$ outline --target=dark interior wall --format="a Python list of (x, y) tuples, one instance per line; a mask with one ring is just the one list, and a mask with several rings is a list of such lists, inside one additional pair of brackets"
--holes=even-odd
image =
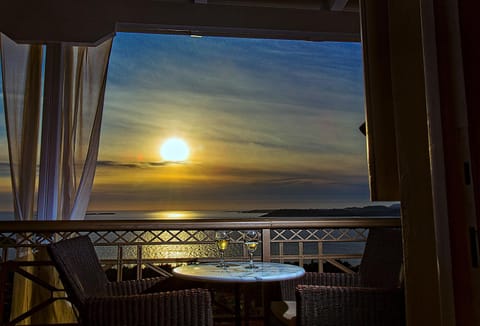
[(274, 7), (253, 7), (242, 5), (195, 4), (191, 2), (146, 1), (130, 0), (99, 0), (95, 1), (53, 0), (38, 1), (34, 0), (0, 1), (0, 31), (12, 38), (24, 42), (67, 42), (79, 44), (96, 44), (118, 31), (155, 33), (162, 32), (207, 35), (248, 36), (313, 40), (360, 41), (360, 26), (358, 12), (352, 12)]
[(468, 1), (459, 1), (459, 8), (461, 36), (465, 84), (465, 91), (468, 114), (470, 139), (470, 148), (472, 159), (472, 175), (474, 184), (475, 202), (476, 200), (477, 229), (480, 229), (480, 60), (480, 47), (478, 43), (478, 36), (480, 32), (480, 23), (475, 15), (477, 7), (474, 2)]

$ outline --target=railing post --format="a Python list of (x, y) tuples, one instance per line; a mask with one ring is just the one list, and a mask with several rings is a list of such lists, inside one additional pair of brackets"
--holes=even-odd
[(270, 229), (262, 229), (262, 261), (266, 262), (270, 262), (271, 260), (271, 238)]
[(10, 268), (10, 266), (14, 263), (7, 262), (5, 262), (1, 264), (0, 271), (0, 323), (2, 326), (6, 319), (4, 316), (5, 311), (6, 297), (5, 293), (8, 289), (7, 282), (8, 284), (8, 275)]
[(298, 243), (298, 252), (299, 266), (304, 266), (304, 242), (300, 241)]
[(142, 247), (141, 245), (137, 245), (137, 279), (142, 279), (142, 272), (143, 254)]
[(117, 274), (117, 281), (121, 281), (123, 278), (123, 246), (119, 245), (118, 247), (117, 260), (117, 267), (118, 265)]
[[(323, 259), (324, 254), (323, 245), (323, 241), (319, 241), (318, 244), (318, 249), (319, 257), (322, 257)], [(318, 272), (324, 272), (324, 266), (323, 268), (324, 260), (319, 258), (318, 261)]]

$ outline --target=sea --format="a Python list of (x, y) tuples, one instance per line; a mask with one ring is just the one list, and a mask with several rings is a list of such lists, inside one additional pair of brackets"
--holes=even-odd
[[(210, 210), (159, 210), (151, 211), (129, 210), (123, 211), (88, 211), (83, 219), (88, 220), (147, 220), (186, 220), (219, 219), (228, 219), (257, 218), (262, 217), (273, 210), (250, 210), (246, 211)], [(13, 211), (0, 211), (0, 221), (10, 221), (15, 220)], [(378, 215), (361, 214), (361, 216), (348, 216), (350, 218), (363, 218), (367, 217), (376, 218), (397, 218), (400, 216), (394, 215)], [(317, 216), (317, 218), (337, 218), (341, 219), (347, 216)], [(283, 217), (277, 217), (280, 219), (288, 219), (288, 215)], [(269, 216), (270, 219), (275, 219), (275, 216)], [(309, 216), (302, 216), (307, 218)]]
[[(129, 211), (89, 211), (85, 216), (85, 220), (153, 220), (158, 219), (162, 220), (189, 219), (195, 220), (208, 219), (224, 219), (251, 218), (260, 217), (268, 211), (248, 211), (244, 212), (240, 211), (215, 211), (211, 210), (207, 211), (195, 210), (172, 210), (144, 211), (133, 210)], [(0, 221), (7, 221), (14, 220), (14, 213), (9, 211), (0, 211)]]
[(231, 219), (252, 218), (259, 217), (268, 212), (266, 211), (226, 211), (204, 210), (206, 211), (198, 210), (169, 210), (147, 211), (115, 211), (87, 212), (85, 219), (88, 220), (134, 220), (138, 219), (143, 220), (184, 220), (189, 219), (193, 220), (212, 219)]

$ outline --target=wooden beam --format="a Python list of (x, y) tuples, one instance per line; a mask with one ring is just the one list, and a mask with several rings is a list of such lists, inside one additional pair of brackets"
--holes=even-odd
[(354, 12), (335, 12), (327, 10), (319, 10), (259, 7), (239, 5), (200, 4), (180, 2), (163, 2), (128, 0), (119, 1), (109, 0), (87, 1), (65, 0), (48, 0), (39, 2), (34, 0), (21, 0), (17, 1), (3, 1), (0, 5), (0, 31), (6, 34), (13, 39), (23, 42), (66, 42), (83, 44), (98, 43), (117, 31), (129, 32), (174, 33), (209, 35), (225, 35), (335, 41), (360, 41), (359, 14)]
[[(329, 0), (206, 0), (210, 4), (232, 5), (239, 6), (261, 7), (276, 8), (305, 9), (312, 10), (329, 10)], [(195, 0), (198, 1), (206, 1), (204, 0)]]

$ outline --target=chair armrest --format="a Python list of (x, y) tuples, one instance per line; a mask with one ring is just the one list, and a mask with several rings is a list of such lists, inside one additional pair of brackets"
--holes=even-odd
[(149, 288), (155, 285), (160, 282), (164, 281), (169, 278), (161, 276), (161, 277), (150, 278), (138, 280), (134, 280), (115, 282), (108, 282), (106, 285), (106, 290), (108, 295), (115, 296), (130, 295), (139, 294)]
[(280, 282), (281, 291), (282, 295), (282, 300), (292, 301), (295, 300), (295, 289), (297, 285), (313, 285), (336, 286), (358, 286), (360, 283), (359, 274), (335, 273), (329, 273), (307, 272), (302, 278), (294, 279)]
[(355, 274), (343, 273), (317, 273), (309, 272), (305, 274), (304, 281), (300, 284), (307, 285), (335, 286), (347, 286), (351, 287), (360, 285), (360, 278), (358, 274), (354, 273)]
[(321, 325), (329, 326), (338, 325), (361, 325), (376, 326), (391, 325), (399, 326), (405, 324), (403, 291), (399, 288), (391, 289), (356, 287), (307, 286), (300, 285), (296, 287), (297, 307), (297, 321), (298, 325)]
[(188, 290), (184, 290), (137, 295), (110, 297), (94, 297), (87, 300), (83, 315), (81, 312), (82, 325), (97, 326), (104, 326), (123, 325), (127, 326), (144, 325), (190, 325), (209, 326), (213, 325), (211, 299), (209, 291), (205, 289), (192, 289)]

